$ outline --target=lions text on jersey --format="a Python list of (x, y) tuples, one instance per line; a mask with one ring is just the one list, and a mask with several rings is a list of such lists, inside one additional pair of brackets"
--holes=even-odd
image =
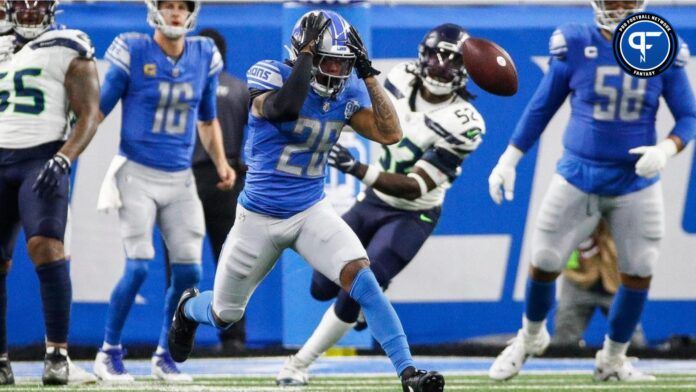
[[(353, 74), (346, 83), (345, 89), (334, 98), (322, 98), (313, 89), (309, 92), (297, 120), (279, 123), (256, 117), (250, 113), (246, 132), (248, 136), (245, 152), (249, 168), (244, 189), (240, 197), (240, 203), (249, 210), (279, 218), (287, 218), (312, 206), (324, 197), (324, 185), (328, 152), (339, 137), (341, 130), (354, 114), (362, 108), (372, 107), (364, 84)], [(260, 61), (247, 71), (248, 85), (253, 95), (263, 91), (272, 91), (280, 89), (293, 70), (290, 66), (277, 61)]]
[(28, 148), (51, 142), (66, 140), (70, 130), (69, 113), (69, 105), (64, 84), (67, 71), (72, 60), (77, 57), (92, 59), (94, 55), (94, 49), (88, 36), (81, 31), (65, 29), (49, 31), (28, 43), (8, 60), (0, 62), (0, 123), (0, 147), (14, 149)]
[(219, 73), (224, 66), (221, 56), (211, 39), (202, 37), (186, 37), (184, 53), (178, 60), (168, 58), (151, 36), (135, 33), (125, 33), (116, 37), (107, 52), (106, 59), (112, 64), (106, 77), (103, 88), (109, 94), (103, 94), (100, 109), (106, 116), (122, 97), (123, 104), (120, 154), (131, 160), (149, 167), (167, 171), (178, 171), (191, 167), (191, 158), (195, 142), (196, 120), (207, 121), (216, 118), (215, 100)]
[[(388, 195), (379, 191), (374, 191), (381, 200), (396, 208), (410, 210), (427, 210), (442, 204), (447, 190), (460, 173), (462, 160), (478, 146), (485, 131), (485, 122), (475, 107), (455, 93), (452, 99), (439, 104), (432, 104), (422, 99), (419, 92), (414, 90), (414, 81), (417, 77), (414, 72), (416, 63), (401, 63), (393, 69), (385, 82), (385, 87), (393, 101), (401, 122), (403, 131), (403, 139), (397, 144), (384, 146), (379, 162), (385, 172), (407, 174), (416, 166), (422, 167), (439, 186), (414, 201)], [(436, 151), (438, 147), (450, 153), (453, 159), (443, 158), (443, 154)]]
[(655, 119), (660, 96), (664, 97), (677, 122), (671, 133), (686, 143), (692, 139), (696, 128), (695, 104), (684, 68), (689, 56), (687, 45), (682, 42), (676, 61), (670, 69), (659, 76), (643, 79), (633, 77), (625, 73), (616, 62), (610, 41), (603, 37), (594, 25), (568, 24), (557, 29), (551, 37), (550, 50), (552, 56), (549, 72), (529, 104), (511, 139), (513, 145), (525, 152), (535, 143), (553, 115), (570, 93), (572, 114), (563, 139), (565, 152), (558, 164), (558, 172), (572, 184), (585, 192), (608, 196), (626, 194), (648, 187), (660, 178), (640, 178), (635, 172), (636, 156), (629, 154), (629, 150), (639, 146), (654, 145), (656, 141)]

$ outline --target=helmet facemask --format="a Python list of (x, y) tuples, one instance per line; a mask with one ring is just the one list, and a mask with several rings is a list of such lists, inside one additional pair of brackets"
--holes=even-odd
[(0, 0), (0, 34), (6, 33), (12, 29), (14, 24), (10, 21), (8, 9), (6, 2), (2, 0)]
[(447, 42), (439, 42), (437, 48), (424, 47), (420, 50), (419, 59), (420, 74), (424, 87), (431, 93), (435, 95), (448, 95), (461, 88), (468, 82), (468, 76), (464, 66), (462, 54), (453, 47), (446, 50)]
[(15, 32), (23, 38), (29, 40), (34, 39), (46, 31), (53, 25), (55, 17), (55, 11), (58, 1), (36, 0), (8, 0), (5, 9), (7, 13), (7, 17), (10, 21)]
[(166, 19), (167, 13), (171, 12), (170, 10), (160, 9), (158, 4), (163, 1), (150, 0), (146, 0), (146, 4), (148, 8), (148, 14), (147, 19), (150, 26), (162, 32), (167, 38), (176, 39), (181, 37), (195, 29), (198, 15), (200, 11), (200, 1), (185, 1), (188, 9), (189, 13), (181, 26), (172, 26), (166, 23)]
[(642, 12), (645, 10), (646, 0), (591, 0), (595, 15), (596, 24), (601, 28), (613, 33), (613, 32), (621, 21), (630, 16), (636, 13)]
[(300, 18), (295, 25), (291, 39), (291, 47), (286, 47), (289, 53), (290, 61), (295, 61), (301, 49), (299, 40), (302, 35), (302, 21), (311, 13), (323, 12), (330, 21), (330, 25), (323, 33), (319, 40), (313, 60), (312, 77), (310, 85), (317, 94), (325, 98), (332, 98), (340, 94), (352, 73), (356, 57), (347, 46), (350, 26), (341, 16), (331, 11), (320, 10), (311, 11)]

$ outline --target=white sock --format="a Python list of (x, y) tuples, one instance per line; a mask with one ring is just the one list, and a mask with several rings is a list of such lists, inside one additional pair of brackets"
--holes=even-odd
[(622, 343), (616, 342), (612, 340), (607, 336), (605, 336), (603, 347), (605, 354), (608, 358), (616, 358), (620, 357), (625, 356), (630, 343), (631, 342)]
[(122, 345), (121, 344), (115, 345), (108, 344), (107, 342), (103, 342), (103, 344), (101, 350), (104, 351), (110, 350), (113, 349), (117, 349), (121, 350), (122, 349)]
[(313, 363), (316, 359), (339, 341), (349, 330), (355, 326), (355, 323), (346, 323), (339, 319), (335, 313), (333, 303), (325, 313), (321, 321), (311, 336), (300, 350), (294, 357), (302, 365), (307, 367)]
[(531, 321), (527, 319), (526, 314), (523, 318), (523, 330), (527, 336), (534, 336), (538, 335), (541, 331), (541, 329), (546, 327), (546, 319), (538, 322)]
[(155, 355), (161, 355), (169, 351), (163, 347), (158, 345), (156, 350)]

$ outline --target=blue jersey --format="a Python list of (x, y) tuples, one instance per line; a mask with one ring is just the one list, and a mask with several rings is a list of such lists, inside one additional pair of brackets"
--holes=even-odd
[(633, 147), (656, 144), (655, 125), (660, 96), (664, 97), (675, 119), (676, 123), (671, 133), (687, 144), (696, 134), (696, 103), (684, 67), (690, 55), (686, 44), (682, 42), (674, 65), (664, 73), (647, 79), (634, 78), (623, 71), (614, 58), (612, 42), (603, 37), (595, 25), (567, 24), (553, 32), (550, 43), (551, 58), (549, 70), (523, 114), (511, 139), (511, 144), (526, 152), (537, 140), (554, 114), (569, 94), (572, 113), (563, 138), (564, 152), (556, 170), (572, 184), (585, 192), (611, 196), (625, 194), (642, 189), (656, 182), (658, 178), (646, 179), (635, 174), (635, 163), (639, 157), (628, 152)]
[(183, 55), (175, 61), (168, 57), (150, 36), (136, 33), (126, 33), (116, 37), (106, 53), (106, 59), (111, 63), (102, 88), (100, 108), (103, 114), (107, 115), (121, 98), (123, 106), (120, 153), (131, 160), (149, 167), (167, 171), (180, 171), (190, 167), (192, 154), (195, 143), (196, 120), (207, 121), (216, 118), (216, 93), (219, 73), (223, 67), (222, 57), (211, 39), (202, 37), (186, 37)]
[[(244, 207), (252, 211), (275, 217), (286, 218), (309, 208), (324, 197), (324, 185), (328, 152), (337, 140), (343, 127), (356, 112), (371, 105), (366, 89), (363, 83), (353, 74), (347, 82), (343, 91), (333, 99), (321, 97), (312, 90), (308, 94), (297, 120), (278, 123), (254, 116), (250, 111), (246, 132), (248, 138), (245, 147), (246, 162), (249, 166), (244, 189), (238, 200)], [(280, 89), (292, 71), (292, 67), (277, 61), (260, 61), (247, 71), (248, 86), (253, 96), (260, 91), (271, 91)]]

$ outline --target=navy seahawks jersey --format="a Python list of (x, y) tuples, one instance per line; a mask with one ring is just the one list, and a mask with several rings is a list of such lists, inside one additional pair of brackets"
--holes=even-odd
[(603, 37), (595, 25), (567, 24), (554, 31), (550, 41), (551, 60), (549, 70), (523, 114), (511, 139), (511, 144), (526, 152), (536, 141), (554, 114), (569, 94), (572, 113), (563, 138), (564, 154), (557, 167), (558, 172), (572, 184), (586, 192), (604, 195), (621, 195), (642, 189), (656, 182), (658, 178), (646, 179), (635, 174), (635, 163), (639, 157), (628, 153), (634, 147), (656, 144), (656, 115), (661, 95), (665, 99), (677, 122), (671, 134), (678, 136), (686, 143), (692, 139), (696, 130), (696, 103), (684, 68), (689, 56), (687, 45), (682, 42), (674, 65), (663, 74), (650, 78), (634, 78), (623, 71), (614, 58), (612, 42)]
[(192, 154), (195, 143), (196, 120), (207, 121), (216, 118), (216, 93), (219, 73), (223, 67), (222, 57), (211, 39), (202, 37), (186, 37), (183, 55), (177, 60), (170, 59), (150, 36), (136, 33), (126, 33), (116, 37), (107, 52), (106, 58), (111, 64), (102, 89), (100, 109), (106, 116), (121, 98), (123, 104), (120, 154), (131, 160), (149, 167), (167, 171), (179, 171), (190, 167)]
[[(338, 139), (343, 127), (358, 110), (372, 106), (366, 88), (362, 82), (353, 74), (346, 83), (345, 88), (334, 98), (324, 98), (310, 90), (297, 120), (278, 123), (257, 117), (250, 112), (246, 132), (245, 156), (248, 169), (244, 189), (238, 200), (244, 207), (252, 211), (280, 218), (286, 218), (303, 211), (323, 199), (328, 152)], [(266, 60), (257, 63), (247, 71), (248, 87), (253, 97), (264, 91), (272, 91), (280, 89), (293, 70), (289, 65), (276, 61)]]

